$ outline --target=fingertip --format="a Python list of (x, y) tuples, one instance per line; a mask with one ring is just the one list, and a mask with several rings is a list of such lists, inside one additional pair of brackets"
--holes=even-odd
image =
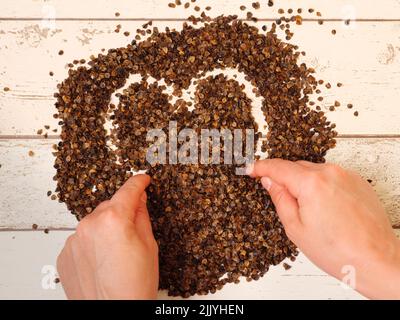
[(272, 184), (272, 180), (268, 177), (262, 177), (261, 179), (261, 183), (264, 188), (268, 191), (270, 191)]
[(254, 178), (262, 176), (264, 176), (263, 172), (264, 172), (268, 165), (268, 163), (272, 160), (268, 159), (263, 159), (265, 160), (259, 160), (249, 164), (248, 165), (246, 168), (246, 174)]
[(253, 164), (251, 168), (251, 172), (250, 176), (253, 177), (263, 177), (268, 176), (270, 171), (271, 165), (273, 165), (276, 161), (281, 159), (265, 159), (263, 160), (259, 160), (254, 163)]
[(150, 183), (151, 179), (149, 175), (145, 174), (138, 174), (129, 178), (132, 182), (137, 183), (137, 184), (145, 186), (145, 189)]
[(124, 208), (122, 211), (126, 212), (126, 214), (130, 216), (133, 210), (137, 209), (141, 204), (141, 197), (146, 193), (145, 191), (151, 180), (149, 176), (145, 174), (139, 174), (129, 178), (119, 190), (113, 196), (110, 201), (115, 204)]
[(254, 171), (254, 163), (251, 163), (247, 165), (246, 168), (246, 173), (247, 175), (252, 176)]

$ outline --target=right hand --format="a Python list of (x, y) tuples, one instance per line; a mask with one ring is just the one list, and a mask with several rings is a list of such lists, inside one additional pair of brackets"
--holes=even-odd
[(247, 172), (253, 177), (261, 177), (261, 182), (269, 193), (288, 236), (312, 262), (328, 273), (341, 280), (344, 276), (344, 266), (350, 266), (355, 272), (355, 289), (361, 293), (371, 298), (400, 298), (400, 243), (393, 231), (385, 211), (372, 187), (358, 175), (344, 170), (334, 164), (317, 164), (304, 161), (293, 162), (277, 159), (257, 161)]

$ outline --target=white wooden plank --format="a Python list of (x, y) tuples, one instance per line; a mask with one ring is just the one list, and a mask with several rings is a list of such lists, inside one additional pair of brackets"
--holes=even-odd
[[(56, 258), (66, 239), (73, 231), (55, 231), (48, 234), (41, 232), (0, 232), (0, 283), (0, 299), (66, 299), (60, 284), (56, 284), (55, 288), (43, 289), (42, 284), (43, 277), (50, 274), (43, 274), (41, 269), (45, 266), (54, 266)], [(265, 277), (255, 282), (246, 283), (245, 281), (237, 285), (231, 284), (226, 286), (214, 295), (210, 295), (200, 298), (213, 299), (363, 299), (360, 295), (353, 291), (342, 287), (338, 281), (327, 275), (314, 266), (307, 258), (301, 254), (294, 263), (290, 262), (292, 268), (286, 272), (281, 266), (272, 268)], [(159, 298), (168, 298), (165, 292), (160, 292)], [(396, 230), (397, 235), (400, 239), (400, 230)], [(191, 297), (195, 299), (199, 297)]]
[[(49, 199), (46, 194), (48, 190), (54, 190), (55, 184), (52, 178), (56, 171), (52, 166), (54, 161), (51, 152), (51, 145), (57, 140), (0, 140), (0, 175), (1, 179), (0, 188), (0, 229), (29, 229), (34, 222), (41, 228), (74, 228), (77, 223), (74, 218), (67, 210), (65, 205)], [(380, 196), (391, 219), (393, 225), (400, 225), (400, 170), (397, 164), (400, 157), (400, 139), (339, 139), (337, 148), (328, 153), (328, 161), (336, 162), (345, 167), (359, 172), (367, 179), (372, 179), (374, 187)], [(32, 158), (28, 154), (30, 149), (36, 154)]]
[[(53, 14), (57, 18), (114, 18), (117, 11), (121, 13), (120, 18), (141, 18), (145, 17), (168, 18), (185, 18), (193, 12), (194, 5), (198, 5), (202, 8), (208, 6), (212, 7), (211, 13), (216, 15), (223, 14), (235, 14), (240, 13), (239, 6), (244, 5), (252, 9), (251, 4), (254, 0), (197, 0), (195, 4), (191, 4), (191, 10), (186, 10), (181, 6), (174, 9), (169, 9), (167, 4), (175, 0), (92, 0), (88, 1), (72, 0), (66, 2), (62, 0), (21, 0), (17, 1), (9, 0), (2, 0), (1, 18), (50, 18)], [(259, 1), (262, 5), (260, 9), (256, 11), (260, 17), (278, 17), (277, 9), (281, 8), (288, 9), (302, 7), (307, 12), (308, 8), (312, 8), (323, 13), (323, 17), (346, 19), (350, 18), (367, 19), (399, 19), (400, 3), (395, 0), (380, 0), (378, 6), (376, 0), (338, 0), (332, 1), (326, 0), (322, 1), (312, 0), (277, 0), (275, 6), (271, 8), (267, 6), (267, 1)], [(182, 0), (183, 4), (191, 0)]]
[[(0, 134), (32, 134), (45, 124), (57, 125), (52, 118), (52, 95), (57, 81), (62, 80), (66, 73), (65, 64), (74, 58), (87, 57), (103, 48), (122, 46), (128, 42), (124, 36), (112, 33), (117, 22), (67, 22), (55, 21), (55, 30), (45, 30), (53, 21), (1, 21), (4, 18), (58, 18), (114, 18), (114, 12), (121, 12), (120, 18), (185, 18), (189, 13), (181, 9), (173, 10), (165, 6), (170, 0), (154, 1), (134, 0), (60, 1), (2, 0), (0, 5), (0, 61), (6, 61), (7, 65), (0, 65), (0, 89), (4, 86), (12, 87), (9, 93), (0, 92)], [(307, 22), (300, 28), (294, 41), (309, 53), (306, 62), (315, 67), (321, 76), (331, 81), (336, 80), (345, 83), (345, 87), (326, 99), (351, 100), (360, 112), (360, 118), (354, 119), (344, 110), (330, 116), (337, 124), (341, 134), (399, 134), (399, 115), (395, 98), (399, 93), (398, 77), (400, 72), (400, 26), (397, 22), (374, 23), (359, 22), (344, 30), (342, 23), (326, 23), (323, 27)], [(0, 140), (0, 228), (30, 228), (33, 222), (42, 227), (74, 227), (76, 222), (63, 205), (48, 199), (45, 192), (54, 188), (51, 149), (51, 141), (35, 140)], [(63, 299), (64, 295), (59, 285), (53, 290), (44, 290), (41, 286), (42, 277), (41, 270), (44, 265), (52, 265), (69, 232), (3, 232), (0, 236), (0, 299)], [(357, 299), (362, 297), (352, 291), (343, 289), (338, 282), (317, 269), (305, 257), (301, 256), (290, 271), (286, 272), (281, 267), (275, 268), (261, 281), (227, 286), (218, 294), (205, 297), (224, 299), (234, 298), (309, 299)], [(365, 177), (373, 179), (375, 187), (383, 200), (394, 224), (399, 224), (400, 173), (396, 165), (400, 155), (399, 139), (340, 139), (338, 147), (328, 155), (330, 160), (364, 173)], [(399, 19), (400, 4), (398, 0), (381, 0), (378, 7), (374, 0), (358, 0), (316, 1), (302, 0), (302, 8), (313, 7), (323, 12), (325, 18), (344, 19)], [(249, 8), (252, 1), (198, 0), (201, 6), (212, 5), (214, 14), (238, 12), (237, 7), (245, 2)], [(298, 7), (300, 2), (293, 0), (281, 0), (274, 10), (265, 7), (256, 14), (263, 18), (275, 17), (278, 7)], [(138, 23), (122, 22), (124, 28), (131, 31), (137, 29)], [(339, 34), (333, 39), (328, 32), (335, 27)], [(60, 48), (67, 52), (63, 57), (56, 56)], [(47, 76), (51, 69), (57, 76), (52, 80)], [(28, 157), (29, 150), (33, 150), (36, 156)], [(170, 21), (168, 25), (180, 25)]]
[(393, 225), (400, 227), (400, 171), (398, 167), (400, 156), (400, 139), (339, 139), (337, 147), (329, 152), (327, 157), (327, 161), (339, 164), (345, 168), (359, 173), (366, 179), (372, 179), (372, 185), (378, 194), (390, 218)]
[[(360, 23), (353, 29), (347, 29), (337, 22), (326, 23), (322, 26), (309, 22), (297, 27), (297, 32), (292, 42), (299, 44), (308, 54), (304, 60), (308, 65), (316, 68), (318, 76), (332, 83), (334, 88), (329, 90), (322, 88), (325, 99), (322, 105), (326, 109), (337, 99), (344, 105), (335, 112), (329, 114), (329, 118), (337, 123), (337, 129), (340, 134), (400, 134), (400, 116), (397, 98), (400, 94), (400, 22)], [(58, 122), (51, 116), (55, 111), (53, 94), (56, 90), (57, 82), (62, 81), (67, 75), (66, 63), (78, 58), (87, 58), (92, 54), (98, 54), (102, 48), (125, 46), (130, 40), (123, 35), (114, 33), (116, 21), (101, 21), (57, 22), (55, 30), (41, 29), (40, 22), (18, 21), (0, 21), (0, 61), (5, 61), (0, 66), (0, 135), (32, 135), (45, 124), (55, 126)], [(134, 34), (139, 22), (123, 22), (122, 31), (129, 30)], [(168, 25), (179, 28), (182, 22), (157, 22), (161, 29)], [(354, 109), (349, 111), (345, 106), (350, 102), (354, 104)], [(345, 87), (337, 88), (336, 82), (343, 82)], [(352, 115), (355, 109), (361, 114), (357, 118)], [(334, 28), (339, 31), (335, 37), (330, 31)], [(62, 56), (57, 55), (60, 48), (66, 53)], [(9, 87), (11, 91), (3, 92), (2, 87)], [(54, 77), (49, 76), (50, 69), (56, 73)]]
[[(28, 232), (0, 232), (0, 299), (66, 299), (60, 284), (55, 285), (55, 289), (42, 286), (43, 277), (50, 276), (52, 272), (42, 273), (42, 267), (50, 268), (55, 265), (56, 258), (66, 239), (73, 232), (69, 231), (56, 231), (45, 234), (41, 232)], [(304, 256), (300, 255), (296, 262), (288, 262), (293, 267), (287, 271), (280, 265), (272, 268), (262, 279), (248, 283), (244, 279), (239, 285), (231, 284), (227, 285), (220, 291), (213, 295), (201, 296), (195, 296), (190, 299), (362, 299), (363, 297), (352, 290), (345, 288), (335, 279), (329, 276), (317, 268)], [(170, 299), (165, 292), (160, 292), (159, 298)]]
[[(19, 228), (31, 228), (34, 223), (38, 224), (42, 228), (53, 226), (66, 227), (75, 227), (76, 223), (76, 219), (69, 213), (64, 205), (50, 199), (47, 195), (47, 191), (55, 189), (55, 183), (52, 179), (55, 173), (55, 169), (53, 169), (53, 159), (51, 145), (56, 141), (37, 140), (19, 141), (0, 141), (1, 184), (0, 201), (0, 228), (8, 228), (12, 226)], [(30, 149), (36, 154), (32, 158), (28, 154)]]
[[(43, 232), (0, 232), (0, 252), (2, 253), (0, 257), (0, 299), (64, 299), (65, 296), (60, 284), (54, 284), (49, 281), (45, 281), (46, 286), (42, 287), (42, 280), (47, 274), (54, 280), (57, 274), (54, 268), (57, 255), (61, 250), (66, 239), (71, 232), (50, 232), (48, 235)], [(50, 270), (45, 269), (43, 274), (41, 269), (45, 266), (49, 266)]]

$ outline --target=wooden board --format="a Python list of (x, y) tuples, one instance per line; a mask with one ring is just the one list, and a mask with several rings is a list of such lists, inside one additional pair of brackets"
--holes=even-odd
[[(64, 204), (60, 204), (56, 201), (51, 201), (46, 194), (48, 190), (54, 190), (56, 184), (52, 179), (56, 171), (52, 167), (54, 159), (51, 153), (51, 146), (58, 140), (12, 140), (0, 140), (0, 172), (3, 181), (0, 185), (0, 229), (30, 229), (34, 222), (42, 228), (73, 228), (76, 224), (75, 218), (68, 212)], [(329, 161), (338, 163), (346, 168), (357, 171), (367, 179), (372, 179), (375, 188), (384, 203), (393, 224), (396, 225), (400, 223), (400, 168), (396, 165), (400, 155), (400, 139), (347, 139), (339, 139), (337, 148), (330, 151), (328, 157)], [(32, 150), (35, 154), (32, 158), (27, 154)]]
[[(400, 116), (397, 99), (400, 93), (400, 21), (380, 23), (372, 22), (359, 23), (355, 28), (346, 28), (341, 22), (328, 22), (321, 26), (314, 22), (308, 22), (296, 27), (297, 32), (291, 42), (298, 44), (308, 55), (303, 59), (308, 65), (316, 68), (318, 76), (333, 84), (333, 89), (329, 90), (322, 88), (323, 101), (322, 106), (326, 111), (337, 99), (344, 105), (335, 112), (329, 112), (329, 118), (336, 123), (338, 132), (343, 135), (400, 135)], [(55, 111), (53, 94), (56, 90), (56, 85), (67, 76), (66, 64), (76, 59), (87, 58), (92, 54), (98, 54), (102, 48), (108, 49), (127, 45), (130, 40), (121, 33), (117, 34), (114, 31), (117, 21), (57, 21), (54, 31), (42, 27), (40, 22), (24, 21), (0, 21), (0, 60), (8, 63), (0, 63), (0, 135), (34, 135), (38, 129), (48, 124), (56, 128), (57, 122), (52, 116)], [(123, 23), (122, 31), (129, 30), (133, 33), (143, 22), (129, 21)], [(162, 22), (154, 23), (162, 29), (167, 25), (180, 28), (182, 22)], [(353, 103), (354, 109), (350, 110), (346, 108), (347, 103)], [(342, 82), (345, 87), (337, 88), (335, 82)], [(339, 32), (335, 37), (331, 33), (332, 28)], [(3, 92), (2, 87), (10, 87), (10, 92)], [(352, 116), (355, 110), (359, 111), (359, 117)], [(54, 71), (55, 77), (49, 77), (49, 71)], [(61, 48), (65, 53), (61, 56), (57, 55)]]
[[(2, 7), (1, 18), (20, 18), (40, 19), (44, 18), (71, 19), (115, 19), (115, 12), (121, 13), (119, 19), (145, 18), (172, 19), (183, 19), (194, 12), (193, 9), (187, 11), (181, 6), (174, 9), (169, 8), (167, 4), (175, 0), (154, 0), (150, 1), (136, 0), (103, 0), (91, 1), (69, 0), (67, 6), (64, 0), (21, 0), (17, 1), (9, 0), (2, 0)], [(287, 9), (291, 8), (296, 9), (300, 7), (306, 12), (310, 8), (320, 11), (325, 19), (372, 19), (376, 20), (389, 19), (399, 19), (400, 3), (396, 0), (382, 0), (378, 3), (374, 0), (338, 0), (332, 1), (326, 0), (322, 1), (312, 0), (277, 0), (272, 8), (267, 6), (267, 1), (260, 0), (261, 8), (253, 11), (261, 17), (275, 18), (280, 16), (277, 11), (281, 8)], [(239, 6), (244, 5), (249, 9), (253, 9), (250, 4), (256, 0), (198, 0), (191, 8), (198, 4), (202, 8), (212, 6), (211, 14), (215, 15), (226, 14), (240, 14)], [(191, 2), (188, 0), (183, 0), (182, 3)], [(315, 18), (315, 14), (310, 16)]]
[[(0, 7), (0, 164), (0, 291), (0, 299), (61, 299), (66, 298), (59, 284), (55, 290), (42, 288), (42, 268), (46, 265), (52, 266), (66, 238), (73, 230), (77, 223), (72, 215), (68, 213), (64, 205), (49, 199), (45, 192), (54, 189), (51, 146), (57, 139), (42, 140), (34, 133), (47, 124), (56, 129), (58, 122), (51, 117), (55, 111), (53, 95), (57, 84), (67, 76), (66, 64), (77, 58), (86, 58), (105, 49), (124, 46), (131, 40), (121, 33), (127, 29), (133, 35), (138, 26), (151, 19), (161, 29), (167, 26), (179, 28), (186, 17), (193, 12), (182, 9), (169, 9), (167, 4), (173, 0), (148, 1), (144, 0), (1, 0)], [(400, 228), (400, 170), (397, 165), (400, 158), (400, 115), (397, 98), (400, 92), (400, 0), (341, 0), (329, 1), (301, 0), (280, 0), (270, 9), (263, 0), (261, 10), (253, 12), (262, 20), (258, 25), (266, 24), (277, 18), (279, 8), (312, 8), (323, 13), (324, 25), (318, 26), (315, 15), (305, 14), (303, 25), (295, 28), (295, 36), (292, 41), (308, 53), (304, 60), (308, 65), (316, 68), (318, 76), (334, 84), (337, 80), (343, 83), (345, 87), (324, 93), (325, 108), (338, 99), (342, 104), (353, 103), (355, 107), (351, 112), (344, 107), (327, 116), (336, 123), (341, 137), (337, 148), (329, 153), (328, 159), (350, 169), (358, 171), (365, 177), (373, 180), (373, 185), (381, 198), (395, 227)], [(322, 272), (301, 254), (291, 270), (285, 272), (280, 265), (272, 270), (260, 281), (226, 286), (223, 291), (205, 297), (209, 299), (363, 299), (356, 292), (342, 288), (339, 282)], [(248, 10), (240, 12), (239, 6), (245, 4), (249, 9), (253, 0), (197, 0), (196, 5), (213, 7), (211, 14), (239, 14), (243, 18)], [(122, 24), (122, 31), (119, 35), (113, 32), (117, 24)], [(37, 223), (41, 231), (31, 231), (32, 223)], [(354, 109), (361, 113), (358, 119), (352, 116)], [(60, 48), (66, 52), (62, 57), (57, 54)], [(352, 20), (348, 27), (343, 23), (346, 19)], [(43, 233), (43, 228), (50, 228), (50, 234)], [(36, 154), (32, 157), (27, 156), (30, 149)], [(10, 87), (11, 91), (5, 93), (2, 87)], [(331, 29), (337, 30), (337, 36), (332, 36)], [(53, 71), (56, 75), (51, 78), (48, 71)], [(165, 293), (161, 293), (159, 298), (166, 298)], [(117, 18), (114, 12), (121, 12)]]
[[(0, 299), (63, 299), (65, 296), (60, 284), (56, 285), (54, 290), (45, 280), (45, 290), (42, 286), (43, 277), (51, 274), (52, 268), (55, 264), (56, 258), (63, 246), (65, 240), (73, 232), (69, 231), (52, 231), (48, 234), (39, 231), (33, 232), (0, 232), (0, 262), (1, 266), (0, 279)], [(314, 266), (303, 255), (295, 263), (289, 262), (294, 268), (286, 272), (282, 266), (275, 267), (260, 280), (248, 283), (244, 280), (238, 285), (232, 284), (225, 286), (223, 290), (214, 295), (204, 297), (210, 299), (294, 299), (303, 295), (306, 286), (309, 299), (361, 299), (360, 295), (353, 291), (343, 288), (338, 281), (327, 275)], [(168, 298), (165, 292), (161, 292), (159, 298)], [(46, 274), (42, 274), (43, 266), (47, 266)]]
[[(56, 258), (62, 248), (65, 240), (73, 231), (51, 231), (48, 235), (40, 231), (20, 232), (0, 232), (0, 263), (1, 267), (0, 278), (0, 299), (64, 299), (65, 295), (60, 284), (54, 285), (54, 290), (45, 277), (52, 278)], [(304, 255), (301, 254), (295, 262), (288, 262), (293, 267), (287, 271), (280, 265), (272, 268), (261, 280), (248, 283), (244, 280), (239, 285), (229, 284), (215, 294), (201, 297), (195, 296), (190, 299), (300, 299), (364, 299), (358, 293), (341, 285), (339, 281), (329, 276), (313, 265)], [(165, 292), (160, 292), (159, 297), (163, 299), (169, 298)], [(400, 229), (396, 232), (400, 238)]]

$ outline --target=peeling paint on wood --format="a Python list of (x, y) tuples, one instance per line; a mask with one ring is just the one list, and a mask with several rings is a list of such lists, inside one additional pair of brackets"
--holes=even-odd
[[(388, 43), (400, 48), (400, 21), (387, 23), (362, 23), (356, 29), (342, 30), (340, 36), (332, 37), (329, 31), (333, 28), (340, 30), (340, 22), (331, 22), (317, 27), (312, 23), (306, 23), (298, 27), (292, 42), (297, 44), (308, 53), (304, 60), (310, 67), (316, 68), (318, 76), (331, 83), (344, 82), (342, 89), (335, 86), (330, 90), (323, 90), (322, 95), (324, 100), (321, 106), (328, 114), (329, 119), (337, 124), (337, 129), (340, 134), (400, 134), (400, 116), (396, 97), (400, 96), (399, 76), (400, 72), (400, 59), (395, 58), (390, 65), (383, 64), (379, 61), (382, 50), (386, 52)], [(114, 33), (115, 25), (120, 22), (110, 21), (93, 22), (89, 21), (67, 22), (57, 22), (57, 29), (63, 30), (47, 38), (34, 37), (30, 40), (35, 42), (33, 47), (30, 43), (19, 44), (17, 35), (8, 33), (0, 38), (0, 48), (5, 46), (9, 47), (0, 51), (0, 61), (7, 61), (7, 64), (0, 64), (0, 73), (4, 73), (0, 80), (0, 88), (6, 86), (13, 87), (12, 91), (0, 93), (0, 135), (10, 135), (14, 134), (25, 135), (33, 134), (45, 123), (55, 126), (58, 121), (52, 117), (55, 111), (53, 94), (57, 91), (56, 85), (68, 76), (66, 64), (76, 59), (85, 58), (87, 61), (90, 56), (99, 54), (102, 48), (108, 49), (127, 45), (132, 40), (123, 35)], [(24, 30), (33, 24), (28, 21), (12, 21), (6, 23), (0, 21), (0, 27), (4, 30)], [(133, 39), (136, 30), (143, 22), (123, 21), (123, 30), (130, 30)], [(170, 22), (154, 23), (161, 29), (167, 25), (180, 29), (182, 22)], [(334, 112), (329, 112), (329, 107), (337, 99), (343, 105)], [(345, 106), (351, 102), (355, 107), (350, 110)], [(65, 53), (61, 56), (57, 55), (61, 48)], [(357, 109), (359, 117), (352, 116)], [(54, 77), (49, 76), (50, 71), (54, 72)]]

